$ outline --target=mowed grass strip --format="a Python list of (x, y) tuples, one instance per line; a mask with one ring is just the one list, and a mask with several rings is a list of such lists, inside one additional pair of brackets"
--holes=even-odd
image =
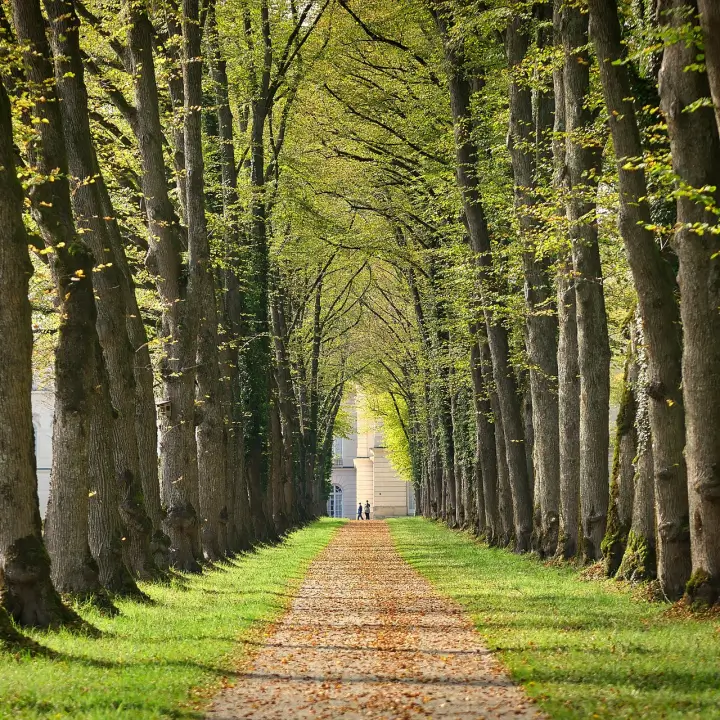
[(142, 585), (143, 590), (153, 599), (154, 605), (117, 601), (122, 613), (118, 618), (107, 619), (90, 610), (81, 611), (84, 617), (104, 632), (100, 639), (92, 639), (63, 632), (34, 632), (31, 637), (56, 653), (54, 657), (14, 657), (0, 653), (0, 718), (200, 718), (208, 698), (225, 682), (232, 683), (241, 658), (262, 642), (262, 632), (281, 615), (290, 602), (311, 561), (323, 550), (342, 521), (324, 519), (293, 533), (279, 545), (259, 549), (198, 576), (181, 576), (168, 586)]
[(535, 558), (485, 546), (470, 536), (420, 518), (390, 520), (390, 528), (402, 556), (445, 595), (454, 599), (468, 611), (490, 650), (494, 650), (515, 678), (552, 718), (703, 718), (720, 718), (720, 620), (678, 617), (667, 604), (642, 601), (613, 581), (583, 581), (573, 568), (546, 567)]

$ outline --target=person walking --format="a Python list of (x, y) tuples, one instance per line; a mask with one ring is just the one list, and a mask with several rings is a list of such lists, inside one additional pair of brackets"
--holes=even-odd
[(357, 519), (360, 520), (364, 519), (363, 518), (363, 508), (361, 503), (359, 503), (357, 515)]
[(366, 500), (365, 507), (365, 519), (368, 520), (370, 519), (370, 514), (371, 508), (370, 504), (368, 500)]

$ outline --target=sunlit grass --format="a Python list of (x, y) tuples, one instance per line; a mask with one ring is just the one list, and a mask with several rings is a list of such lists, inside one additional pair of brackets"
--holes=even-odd
[(553, 718), (695, 718), (705, 720), (720, 718), (720, 621), (673, 616), (668, 605), (639, 600), (612, 581), (583, 581), (572, 568), (545, 567), (537, 559), (483, 546), (467, 535), (418, 518), (390, 521), (390, 527), (401, 554), (442, 592), (465, 606), (490, 649), (495, 651), (513, 675)]
[(56, 652), (55, 657), (13, 657), (0, 654), (0, 718), (200, 718), (205, 701), (221, 684), (234, 682), (233, 675), (243, 655), (255, 649), (263, 630), (284, 611), (312, 559), (324, 548), (341, 521), (325, 519), (290, 535), (286, 541), (276, 547), (265, 547), (197, 577), (183, 576), (169, 586), (147, 585), (142, 588), (154, 600), (153, 606), (118, 601), (122, 614), (114, 619), (103, 618), (91, 610), (82, 611), (83, 616), (104, 632), (99, 640), (65, 633), (32, 633), (39, 644)]

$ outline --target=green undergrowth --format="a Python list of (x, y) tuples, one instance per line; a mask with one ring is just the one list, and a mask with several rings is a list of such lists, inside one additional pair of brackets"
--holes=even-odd
[(720, 621), (716, 618), (694, 618), (665, 604), (640, 600), (623, 585), (607, 580), (583, 580), (573, 567), (547, 567), (535, 558), (485, 546), (470, 536), (419, 518), (390, 520), (391, 531), (402, 556), (446, 595), (465, 606), (489, 648), (497, 654), (513, 676), (552, 718), (694, 718), (706, 720), (720, 717)]
[(46, 656), (12, 656), (0, 653), (0, 718), (200, 718), (208, 698), (223, 685), (232, 683), (243, 656), (255, 649), (264, 629), (284, 611), (311, 561), (326, 545), (342, 521), (324, 519), (293, 533), (278, 546), (263, 547), (198, 576), (179, 575), (168, 585), (142, 585), (154, 603), (150, 605), (118, 601), (121, 615), (110, 620), (89, 609), (81, 609), (81, 614), (104, 633), (98, 640), (63, 632), (34, 632), (31, 637), (52, 652)]

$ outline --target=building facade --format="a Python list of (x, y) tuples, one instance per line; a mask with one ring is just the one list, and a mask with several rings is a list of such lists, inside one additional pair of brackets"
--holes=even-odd
[(371, 517), (375, 519), (415, 515), (415, 497), (412, 485), (397, 474), (388, 458), (383, 435), (381, 422), (371, 417), (365, 412), (361, 394), (347, 400), (345, 409), (350, 416), (353, 430), (347, 438), (335, 437), (333, 448), (333, 466), (331, 476), (332, 490), (328, 499), (327, 512), (330, 517), (356, 518), (358, 505), (369, 502), (371, 506)]

